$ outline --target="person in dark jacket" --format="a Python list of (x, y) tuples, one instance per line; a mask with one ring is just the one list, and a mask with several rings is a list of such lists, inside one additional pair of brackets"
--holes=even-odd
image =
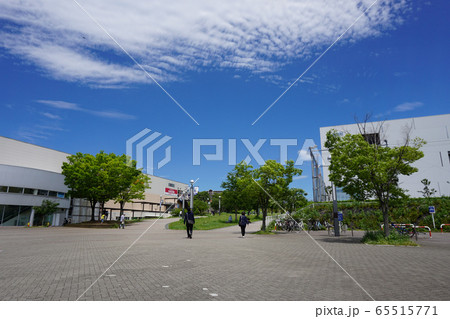
[(195, 220), (193, 212), (189, 209), (188, 210), (184, 217), (184, 224), (186, 224), (186, 226), (187, 234), (188, 238), (192, 239), (193, 227), (195, 223)]
[(243, 211), (239, 219), (239, 225), (241, 228), (241, 233), (243, 238), (245, 237), (245, 233), (246, 225), (249, 224), (249, 220), (248, 219), (245, 215), (245, 211), (244, 213)]

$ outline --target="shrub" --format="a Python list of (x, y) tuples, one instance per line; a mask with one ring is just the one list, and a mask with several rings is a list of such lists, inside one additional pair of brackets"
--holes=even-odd
[(399, 245), (414, 246), (418, 245), (412, 241), (407, 235), (403, 235), (393, 230), (388, 237), (385, 237), (384, 233), (381, 229), (377, 231), (367, 231), (363, 237), (362, 240), (363, 243), (371, 244), (390, 245)]
[(172, 209), (174, 210), (170, 211), (171, 216), (174, 217), (178, 217), (180, 216), (180, 212), (183, 210), (179, 208), (175, 208), (177, 209)]

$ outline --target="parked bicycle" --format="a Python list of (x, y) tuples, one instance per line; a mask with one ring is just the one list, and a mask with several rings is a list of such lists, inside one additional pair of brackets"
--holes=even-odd
[(292, 231), (301, 231), (303, 228), (303, 223), (302, 221), (298, 221), (298, 222), (291, 218), (283, 218), (285, 219), (280, 219), (276, 220), (275, 224), (276, 230), (283, 231), (291, 232)]

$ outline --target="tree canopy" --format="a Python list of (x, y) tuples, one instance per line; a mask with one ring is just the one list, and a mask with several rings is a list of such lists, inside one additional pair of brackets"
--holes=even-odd
[(325, 145), (328, 148), (331, 155), (329, 179), (338, 187), (340, 187), (353, 198), (357, 200), (364, 200), (372, 198), (376, 198), (383, 213), (385, 235), (389, 236), (389, 199), (407, 196), (405, 192), (399, 185), (399, 176), (404, 175), (408, 176), (419, 170), (411, 164), (423, 157), (424, 155), (420, 148), (425, 142), (418, 138), (412, 141), (409, 140), (409, 135), (405, 136), (405, 142), (403, 145), (394, 147), (383, 146), (377, 143), (370, 143), (364, 138), (362, 134), (347, 134), (343, 136), (339, 136), (336, 131), (332, 130), (327, 133), (327, 139)]
[(41, 219), (40, 224), (42, 224), (43, 226), (45, 216), (53, 213), (57, 211), (60, 204), (49, 200), (43, 200), (40, 206), (35, 206), (33, 207), (35, 215)]
[[(226, 189), (222, 194), (223, 207), (227, 210), (237, 212), (237, 210), (255, 210), (262, 209), (263, 215), (263, 222), (262, 229), (265, 230), (265, 219), (267, 215), (267, 211), (271, 204), (287, 205), (282, 208), (290, 211), (292, 201), (298, 202), (299, 200), (307, 203), (303, 196), (304, 191), (299, 189), (295, 193), (289, 188), (294, 176), (301, 175), (302, 170), (295, 168), (293, 161), (287, 161), (285, 165), (280, 164), (274, 160), (267, 160), (265, 164), (253, 170), (252, 166), (242, 162), (236, 165), (232, 171), (228, 173), (226, 180), (222, 184), (222, 188)], [(289, 195), (303, 197), (300, 199), (291, 199), (290, 205), (288, 203)]]
[(65, 177), (65, 183), (69, 188), (69, 195), (75, 198), (82, 198), (87, 199), (90, 203), (92, 211), (91, 220), (95, 221), (95, 206), (99, 203), (103, 206), (105, 202), (114, 199), (118, 202), (126, 202), (132, 199), (132, 197), (139, 198), (142, 194), (148, 184), (148, 179), (136, 167), (135, 161), (130, 161), (126, 155), (119, 156), (113, 153), (107, 154), (102, 151), (96, 155), (79, 153), (69, 156), (62, 166), (62, 173)]
[(123, 208), (125, 203), (134, 201), (132, 199), (145, 199), (145, 190), (150, 188), (151, 179), (140, 170), (136, 169), (136, 161), (133, 160), (128, 162), (126, 166), (121, 168), (119, 175), (118, 181), (119, 185), (119, 192), (115, 198), (114, 197), (115, 202), (120, 204), (120, 215), (124, 214), (123, 213)]

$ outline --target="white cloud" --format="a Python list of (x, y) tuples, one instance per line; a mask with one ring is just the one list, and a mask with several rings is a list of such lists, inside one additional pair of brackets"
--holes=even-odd
[(50, 113), (46, 112), (42, 112), (44, 113), (40, 113), (44, 116), (50, 119), (56, 120), (60, 120), (61, 118), (61, 117), (55, 114)]
[[(183, 72), (211, 67), (244, 70), (257, 74), (274, 72), (294, 59), (311, 58), (315, 52), (319, 52), (334, 41), (373, 1), (369, 0), (320, 0), (310, 1), (286, 0), (282, 1), (262, 0), (239, 0), (217, 1), (196, 0), (148, 1), (103, 0), (93, 1), (77, 1), (159, 82), (181, 80)], [(0, 4), (0, 19), (4, 20), (0, 32), (0, 44), (11, 53), (35, 64), (51, 77), (68, 81), (77, 81), (90, 85), (105, 87), (121, 87), (125, 84), (151, 82), (146, 76), (92, 20), (72, 1), (48, 0), (3, 0)], [(342, 41), (355, 41), (373, 36), (377, 36), (401, 23), (401, 16), (408, 7), (411, 0), (379, 0), (377, 4), (353, 26)]]
[(68, 102), (63, 101), (47, 100), (38, 100), (35, 102), (49, 106), (53, 108), (68, 110), (77, 111), (88, 113), (96, 116), (104, 118), (119, 119), (126, 120), (135, 119), (135, 116), (123, 113), (110, 110), (102, 111), (89, 109), (80, 107), (76, 104)]
[(50, 106), (54, 108), (62, 109), (71, 110), (81, 111), (82, 109), (76, 105), (76, 104), (63, 101), (51, 100), (37, 100), (38, 103), (44, 104)]
[(398, 105), (392, 109), (387, 111), (387, 112), (375, 115), (375, 118), (379, 118), (387, 116), (393, 113), (395, 113), (411, 111), (418, 108), (423, 106), (425, 104), (424, 103), (417, 101), (415, 102), (408, 102), (402, 103)]
[(406, 102), (396, 106), (393, 110), (393, 112), (401, 112), (410, 111), (420, 107), (424, 105), (423, 104), (422, 102)]

